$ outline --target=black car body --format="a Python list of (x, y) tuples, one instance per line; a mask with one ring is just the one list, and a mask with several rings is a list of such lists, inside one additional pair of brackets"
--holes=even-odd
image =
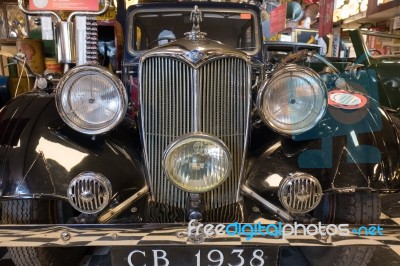
[[(19, 96), (0, 111), (1, 198), (3, 202), (3, 218), (8, 223), (101, 223), (134, 223), (139, 233), (166, 223), (176, 224), (199, 220), (203, 223), (255, 223), (259, 221), (304, 222), (375, 223), (379, 217), (379, 193), (399, 191), (399, 135), (390, 118), (377, 102), (365, 95), (357, 96), (366, 101), (365, 105), (349, 110), (328, 104), (328, 91), (341, 88), (346, 96), (353, 97), (355, 93), (340, 75), (325, 73), (321, 75), (303, 65), (303, 60), (314, 55), (305, 52), (279, 66), (266, 78), (263, 64), (261, 26), (258, 7), (246, 4), (224, 3), (145, 4), (129, 7), (127, 14), (122, 81), (127, 91), (123, 90), (121, 82), (98, 66), (84, 65), (71, 69), (61, 80), (55, 92), (40, 90)], [(284, 106), (268, 116), (269, 104), (279, 100), (273, 95), (281, 95), (294, 110)], [(65, 209), (72, 209), (73, 213), (58, 219), (37, 219), (37, 215), (58, 214)], [(279, 94), (279, 81), (287, 78), (287, 94)], [(199, 244), (205, 240), (189, 231), (188, 240)], [(246, 260), (260, 256), (257, 250), (246, 250)], [(17, 248), (14, 259), (25, 257), (27, 248)], [(174, 32), (175, 38), (155, 35), (167, 29)], [(217, 28), (232, 25), (233, 32), (222, 32)], [(29, 213), (25, 222), (18, 219), (20, 212)], [(128, 95), (131, 103), (126, 117), (122, 116), (126, 110)], [(301, 119), (301, 127), (289, 121)], [(126, 259), (132, 259), (133, 253), (123, 253)], [(207, 36), (197, 29), (198, 23), (201, 30), (208, 29)], [(360, 205), (365, 210), (361, 215), (349, 213), (358, 213)], [(359, 250), (353, 250), (351, 258), (356, 258)], [(158, 46), (164, 37), (170, 41)], [(70, 238), (64, 234), (62, 239), (67, 242)], [(153, 239), (152, 245), (163, 244)], [(222, 44), (223, 40), (230, 41), (230, 45)], [(111, 118), (102, 121), (101, 115)], [(298, 83), (300, 90), (292, 90)], [(280, 121), (276, 114), (286, 118)], [(157, 46), (148, 50), (147, 45)], [(40, 206), (47, 206), (43, 213)], [(44, 259), (39, 254), (35, 259)]]

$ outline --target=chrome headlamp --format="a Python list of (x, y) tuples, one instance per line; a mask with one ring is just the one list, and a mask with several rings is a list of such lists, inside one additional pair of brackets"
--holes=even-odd
[(83, 65), (74, 68), (63, 76), (57, 86), (56, 91), (56, 105), (59, 113), (64, 122), (72, 128), (82, 133), (94, 135), (103, 133), (109, 131), (122, 121), (126, 113), (128, 100), (127, 94), (122, 83), (116, 76), (109, 72), (106, 68), (94, 65)]
[(163, 166), (166, 174), (172, 183), (184, 191), (195, 193), (202, 193), (211, 190), (221, 184), (227, 177), (230, 172), (232, 165), (232, 157), (225, 144), (219, 139), (209, 135), (198, 133), (193, 133), (182, 136), (168, 146), (164, 153)]
[(263, 84), (259, 92), (257, 100), (257, 105), (259, 113), (263, 121), (273, 129), (282, 134), (287, 135), (297, 135), (307, 131), (314, 127), (323, 116), (326, 110), (327, 102), (327, 90), (325, 85), (314, 70), (306, 67), (295, 65), (287, 65), (281, 69), (277, 70), (267, 82)]

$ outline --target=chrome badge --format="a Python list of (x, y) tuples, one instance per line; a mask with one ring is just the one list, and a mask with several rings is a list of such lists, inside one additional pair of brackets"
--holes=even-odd
[(197, 63), (205, 56), (204, 53), (201, 52), (197, 50), (193, 50), (189, 52), (186, 55), (189, 60), (196, 64)]

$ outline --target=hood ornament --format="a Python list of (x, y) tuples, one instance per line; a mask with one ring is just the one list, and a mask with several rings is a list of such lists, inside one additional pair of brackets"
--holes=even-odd
[(198, 23), (202, 22), (202, 12), (199, 10), (197, 5), (195, 5), (194, 10), (191, 12), (190, 19), (193, 23), (192, 30), (192, 32), (200, 32), (200, 24)]
[(199, 9), (197, 5), (196, 4), (190, 15), (190, 19), (193, 23), (192, 30), (191, 32), (186, 32), (185, 34), (187, 39), (189, 39), (195, 41), (199, 39), (204, 39), (206, 35), (206, 33), (200, 32), (200, 22), (202, 22), (202, 13), (200, 9)]

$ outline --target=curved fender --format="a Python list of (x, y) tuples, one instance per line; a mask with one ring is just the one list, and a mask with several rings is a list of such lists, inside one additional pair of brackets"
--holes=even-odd
[(281, 147), (271, 154), (267, 152), (272, 147), (268, 146), (259, 155), (249, 159), (249, 166), (247, 185), (262, 194), (267, 193), (276, 195), (276, 191), (279, 186), (279, 180), (294, 172), (306, 172), (316, 177), (321, 183), (323, 190), (360, 189), (371, 189), (383, 192), (394, 192), (400, 190), (400, 141), (399, 132), (386, 112), (382, 108), (377, 108), (377, 112), (368, 112), (365, 119), (356, 124), (344, 125), (334, 121), (328, 114), (324, 121), (310, 132), (296, 139), (282, 138)]
[[(391, 192), (400, 190), (400, 141), (399, 134), (391, 119), (383, 109), (377, 106), (372, 106), (366, 113), (362, 114), (363, 119), (357, 119), (355, 123), (342, 123), (335, 120), (334, 117), (335, 113), (328, 114), (326, 120), (318, 127), (314, 128), (312, 133), (307, 133), (306, 136), (320, 136), (312, 144), (306, 145), (296, 145), (303, 148), (296, 153), (286, 153), (286, 155), (296, 158), (299, 168), (319, 178), (325, 189), (352, 188), (369, 188), (383, 192)], [(285, 140), (283, 143), (284, 150), (290, 150), (286, 147), (298, 141), (290, 140)], [(306, 137), (300, 135), (299, 139), (303, 138), (302, 142)]]
[[(264, 149), (264, 152), (256, 156), (251, 156), (248, 160), (250, 168), (248, 172), (248, 176), (245, 185), (263, 197), (273, 201), (274, 200), (278, 201), (278, 191), (280, 182), (290, 174), (296, 172), (300, 172), (300, 170), (295, 159), (287, 157), (282, 151), (281, 146), (274, 149), (273, 145)], [(272, 148), (274, 152), (270, 152)]]
[(146, 186), (140, 147), (140, 138), (134, 121), (126, 119), (115, 129), (106, 134), (97, 136), (90, 136), (78, 133), (67, 126), (61, 119), (56, 109), (53, 94), (35, 93), (23, 94), (15, 99), (0, 111), (0, 188), (1, 198), (29, 198), (38, 197), (67, 199), (67, 189), (70, 182), (74, 177), (83, 172), (90, 171), (101, 173), (111, 181), (113, 195), (132, 190), (136, 191)]

